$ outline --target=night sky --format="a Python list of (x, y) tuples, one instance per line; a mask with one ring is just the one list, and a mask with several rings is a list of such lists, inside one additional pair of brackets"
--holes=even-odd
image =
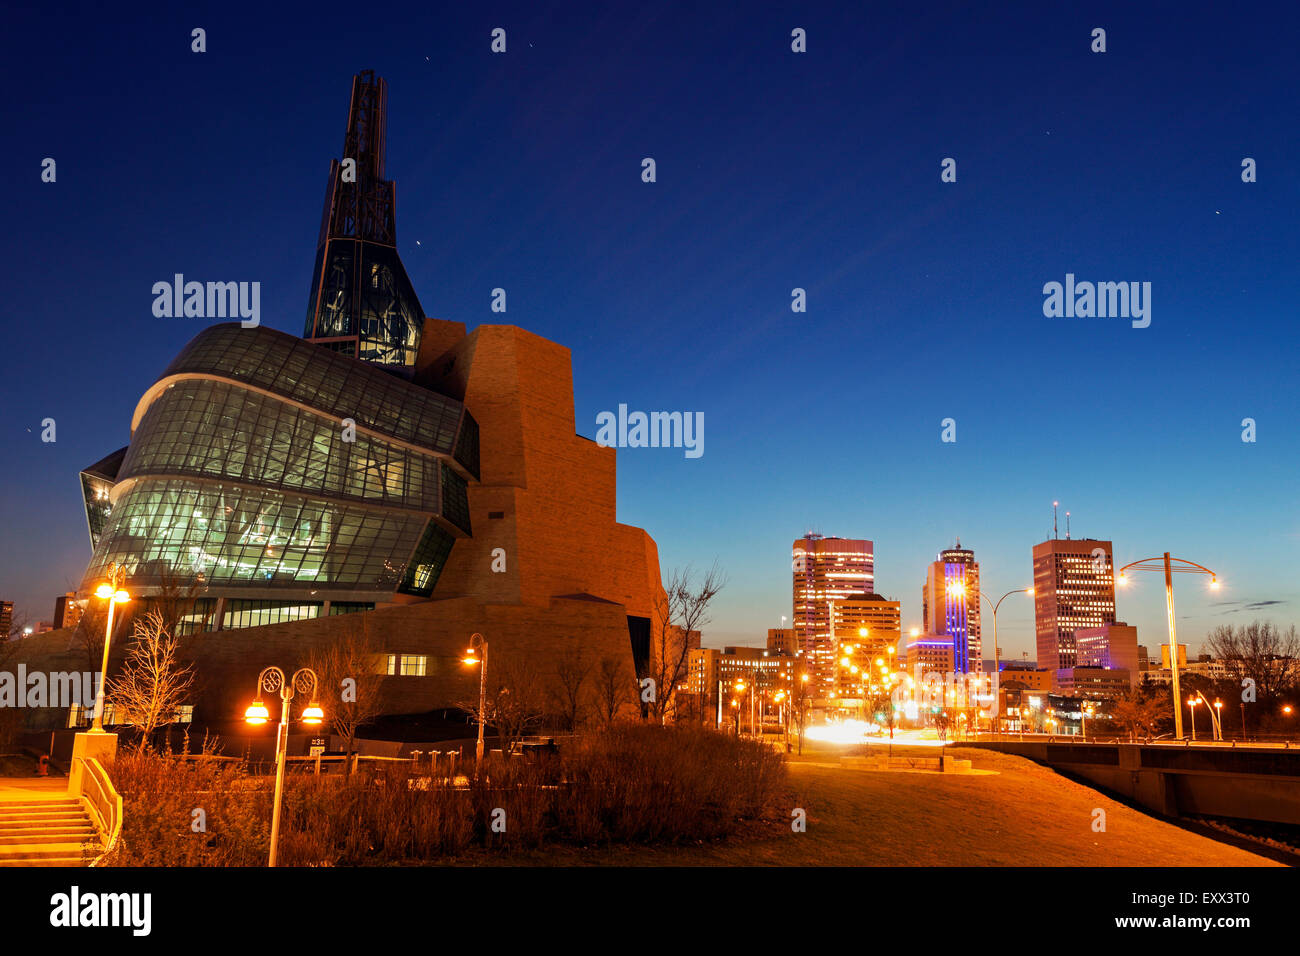
[[(1180, 4), (841, 4), (568, 4), (556, 15), (535, 4), (312, 4), (310, 17), (232, 3), (133, 11), (106, 4), (69, 14), (33, 4), (5, 15), (4, 284), (5, 373), (0, 379), (0, 593), (33, 621), (51, 618), (55, 596), (77, 584), (90, 554), (76, 472), (127, 442), (132, 408), (172, 357), (208, 320), (153, 317), (151, 285), (178, 272), (199, 280), (260, 281), (263, 324), (301, 335), (329, 160), (340, 154), (353, 73), (372, 68), (389, 82), (388, 176), (397, 182), (398, 248), (427, 313), (468, 323), (515, 323), (572, 349), (579, 433), (593, 437), (601, 410), (704, 412), (705, 455), (688, 460), (679, 448), (619, 452), (619, 518), (654, 535), (664, 568), (718, 561), (729, 577), (705, 642), (754, 642), (791, 611), (790, 542), (807, 530), (875, 540), (878, 591), (903, 601), (905, 627), (918, 622), (924, 565), (960, 535), (993, 595), (1031, 583), (1031, 546), (1050, 534), (1052, 499), (1071, 511), (1074, 535), (1114, 539), (1117, 564), (1169, 551), (1218, 570), (1225, 587), (1211, 598), (1190, 575), (1177, 581), (1181, 635), (1193, 648), (1215, 624), (1295, 620), (1298, 465), (1296, 336), (1298, 185), (1296, 6)], [(1081, 280), (1152, 283), (1151, 326), (1135, 330), (1125, 318), (1045, 318), (1043, 284)], [(1144, 574), (1117, 609), (1153, 650), (1165, 632), (1159, 577)], [(1009, 657), (1032, 648), (1032, 602), (1003, 605), (1001, 642)], [(490, 312), (492, 288), (507, 289), (508, 314)], [(506, 54), (489, 52), (492, 28), (507, 30)], [(190, 52), (192, 28), (207, 30), (207, 53)], [(944, 157), (957, 159), (957, 183), (939, 181)], [(41, 182), (42, 158), (57, 160), (57, 183)], [(657, 183), (641, 182), (642, 158), (656, 159)], [(1242, 158), (1256, 159), (1258, 182), (1242, 183)], [(1106, 29), (1107, 53), (1090, 52), (1094, 27)], [(791, 52), (793, 28), (807, 30), (807, 53)], [(791, 312), (793, 288), (807, 290), (807, 313)], [(955, 418), (957, 442), (940, 442), (942, 419)], [(57, 442), (41, 442), (42, 419), (56, 419)], [(1246, 417), (1257, 421), (1257, 442), (1240, 440)]]

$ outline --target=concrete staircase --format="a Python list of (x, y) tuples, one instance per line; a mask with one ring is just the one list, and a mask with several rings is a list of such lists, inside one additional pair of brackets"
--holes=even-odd
[[(86, 866), (100, 842), (91, 818), (79, 798), (61, 797), (53, 799), (26, 799), (0, 801), (0, 866)], [(92, 845), (89, 852), (82, 846), (88, 842)]]

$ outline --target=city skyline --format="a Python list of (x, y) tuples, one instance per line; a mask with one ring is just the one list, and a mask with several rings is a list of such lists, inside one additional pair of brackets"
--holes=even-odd
[[(1170, 550), (1219, 571), (1219, 593), (1179, 582), (1179, 632), (1193, 652), (1214, 625), (1268, 619), (1289, 625), (1297, 597), (1288, 568), (1300, 524), (1285, 491), (1300, 462), (1292, 413), (1300, 388), (1277, 341), (1292, 335), (1289, 266), (1297, 252), (1285, 32), (1224, 21), (1193, 4), (1173, 22), (1153, 11), (1106, 11), (1111, 48), (1103, 57), (1088, 50), (1089, 23), (1038, 10), (988, 16), (958, 10), (936, 20), (901, 11), (758, 11), (738, 21), (721, 11), (665, 10), (629, 35), (609, 21), (555, 23), (524, 6), (503, 8), (511, 52), (495, 60), (486, 49), (493, 22), (464, 11), (417, 15), (403, 35), (357, 23), (347, 64), (320, 71), (333, 13), (312, 24), (266, 10), (252, 32), (237, 9), (211, 19), (209, 60), (189, 52), (187, 26), (138, 14), (89, 13), (75, 62), (43, 80), (43, 99), (14, 102), (16, 149), (4, 158), (22, 231), (0, 240), (17, 275), (9, 345), (19, 360), (4, 381), (6, 455), (0, 595), (34, 623), (79, 582), (90, 558), (76, 472), (121, 443), (136, 398), (207, 321), (153, 316), (151, 284), (179, 272), (208, 280), (263, 281), (263, 325), (302, 333), (327, 159), (339, 150), (338, 103), (355, 71), (372, 67), (389, 79), (394, 122), (387, 174), (402, 186), (399, 246), (421, 305), (433, 316), (475, 325), (509, 321), (572, 347), (578, 434), (595, 437), (597, 414), (620, 406), (703, 412), (710, 428), (706, 455), (690, 461), (678, 450), (620, 449), (618, 514), (659, 541), (664, 568), (719, 563), (730, 577), (703, 638), (709, 646), (757, 642), (788, 613), (788, 541), (807, 530), (872, 538), (878, 551), (876, 591), (902, 601), (904, 625), (919, 622), (916, 576), (957, 535), (978, 553), (987, 593), (1030, 584), (1032, 544), (1047, 537), (1052, 499), (1072, 510), (1075, 533), (1114, 540), (1117, 565)], [(1111, 319), (1046, 318), (1042, 287), (1066, 278), (1151, 282), (1149, 328)], [(69, 42), (57, 20), (19, 11), (10, 63), (34, 67)], [(1122, 592), (1117, 613), (1155, 647), (1165, 611), (1154, 580)], [(1007, 603), (999, 627), (1005, 657), (1033, 651), (1032, 611)], [(158, 64), (167, 82), (132, 78), (124, 91), (97, 84), (127, 57)], [(291, 113), (229, 107), (270, 98), (296, 104)], [(685, 49), (679, 75), (641, 68)], [(809, 31), (802, 60), (787, 42), (792, 25)], [(57, 183), (40, 182), (41, 157), (59, 160)], [(230, 70), (229, 57), (257, 57), (259, 71)], [(509, 291), (509, 312), (492, 313), (492, 289)], [(958, 182), (942, 183), (940, 161), (956, 157)], [(640, 181), (643, 157), (657, 158), (657, 182)], [(1259, 161), (1258, 182), (1240, 180), (1245, 156)], [(790, 311), (793, 288), (807, 290), (807, 312)], [(864, 428), (844, 426), (853, 409), (869, 409)], [(57, 421), (57, 442), (40, 441), (44, 419)], [(1241, 441), (1244, 418), (1258, 423), (1257, 442)], [(785, 470), (801, 475), (802, 493), (786, 492)], [(595, 90), (583, 65), (597, 62), (603, 83)], [(912, 62), (906, 51), (924, 46), (932, 60)]]

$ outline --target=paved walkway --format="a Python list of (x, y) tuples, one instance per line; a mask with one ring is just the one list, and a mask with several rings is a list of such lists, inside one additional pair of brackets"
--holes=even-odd
[(67, 799), (67, 777), (33, 777), (0, 777), (0, 803), (14, 801), (53, 800)]

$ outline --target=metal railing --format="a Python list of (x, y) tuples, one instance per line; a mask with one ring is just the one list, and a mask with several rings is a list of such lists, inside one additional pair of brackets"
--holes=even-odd
[(80, 777), (80, 792), (78, 796), (83, 799), (101, 840), (101, 850), (89, 864), (93, 867), (99, 864), (107, 854), (114, 849), (120, 837), (123, 820), (123, 799), (116, 790), (103, 766), (94, 758), (76, 757), (83, 765)]

